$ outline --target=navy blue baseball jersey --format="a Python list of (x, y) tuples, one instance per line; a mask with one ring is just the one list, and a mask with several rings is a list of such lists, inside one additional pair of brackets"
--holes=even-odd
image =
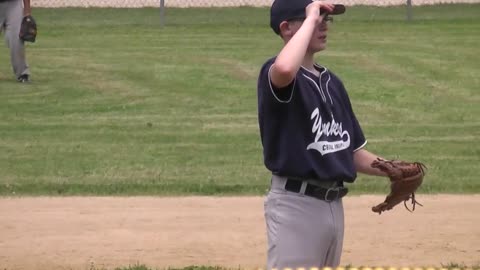
[(353, 182), (357, 176), (352, 154), (363, 147), (366, 143), (365, 137), (353, 111), (348, 95), (341, 80), (326, 68), (319, 65), (314, 66), (320, 73), (319, 77), (305, 68), (301, 67), (292, 83), (283, 89), (277, 89), (272, 85), (269, 75), (269, 71), (276, 58), (272, 58), (267, 61), (261, 69), (258, 81), (258, 114), (261, 140), (263, 147), (264, 160), (265, 166), (276, 175), (311, 179)]

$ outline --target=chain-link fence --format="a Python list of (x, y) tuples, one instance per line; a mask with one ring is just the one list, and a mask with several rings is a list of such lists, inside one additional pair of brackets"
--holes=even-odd
[[(258, 7), (265, 6), (269, 6), (272, 2), (272, 0), (36, 0), (31, 2), (34, 7), (108, 7), (129, 8), (152, 7), (160, 7), (161, 3), (166, 7), (179, 7), (183, 8), (190, 7), (226, 7), (249, 6), (254, 6)], [(348, 6), (357, 5), (388, 6), (399, 5), (405, 5), (408, 0), (339, 0), (334, 3), (340, 3)], [(443, 3), (480, 3), (480, 0), (411, 0), (411, 5), (427, 5)]]

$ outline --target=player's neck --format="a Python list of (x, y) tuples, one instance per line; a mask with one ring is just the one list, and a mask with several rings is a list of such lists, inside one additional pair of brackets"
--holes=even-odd
[(312, 73), (318, 76), (319, 76), (319, 71), (315, 68), (314, 63), (315, 65), (313, 58), (309, 59), (304, 59), (304, 60), (302, 64), (303, 67)]
[(313, 73), (317, 73), (318, 71), (315, 69), (314, 64), (315, 64), (313, 55), (309, 55), (307, 54), (304, 58), (302, 64), (302, 66)]

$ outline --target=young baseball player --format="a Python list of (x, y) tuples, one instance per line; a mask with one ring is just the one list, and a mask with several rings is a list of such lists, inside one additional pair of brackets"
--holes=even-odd
[(10, 50), (10, 58), (14, 74), (19, 82), (29, 82), (30, 78), (30, 73), (28, 65), (26, 61), (24, 42), (19, 37), (20, 27), (24, 16), (30, 15), (31, 11), (30, 4), (30, 0), (23, 0), (23, 7), (22, 4), (22, 0), (0, 0), (0, 30), (4, 31), (6, 42)]
[(275, 0), (271, 7), (270, 25), (274, 32), (279, 35), (284, 42), (284, 46), (275, 58), (268, 59), (261, 69), (258, 80), (258, 112), (260, 132), (265, 166), (272, 172), (271, 187), (265, 201), (265, 216), (267, 228), (268, 248), (267, 269), (326, 267), (337, 267), (340, 262), (344, 233), (344, 215), (342, 199), (348, 192), (344, 184), (354, 182), (358, 172), (372, 175), (385, 176), (383, 172), (370, 166), (377, 156), (364, 149), (367, 142), (353, 110), (347, 93), (341, 80), (331, 71), (322, 65), (315, 63), (314, 54), (326, 50), (330, 15), (342, 13), (346, 10), (322, 1), (302, 0)]

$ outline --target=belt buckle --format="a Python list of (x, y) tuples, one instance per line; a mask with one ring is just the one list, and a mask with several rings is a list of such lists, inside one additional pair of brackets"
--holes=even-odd
[[(328, 188), (325, 194), (324, 200), (327, 202), (330, 202), (335, 200), (338, 199), (340, 192), (340, 188), (338, 187), (334, 187), (332, 188)], [(333, 199), (330, 200), (329, 198), (329, 194), (332, 194), (329, 192), (336, 192), (336, 194), (335, 194)]]

